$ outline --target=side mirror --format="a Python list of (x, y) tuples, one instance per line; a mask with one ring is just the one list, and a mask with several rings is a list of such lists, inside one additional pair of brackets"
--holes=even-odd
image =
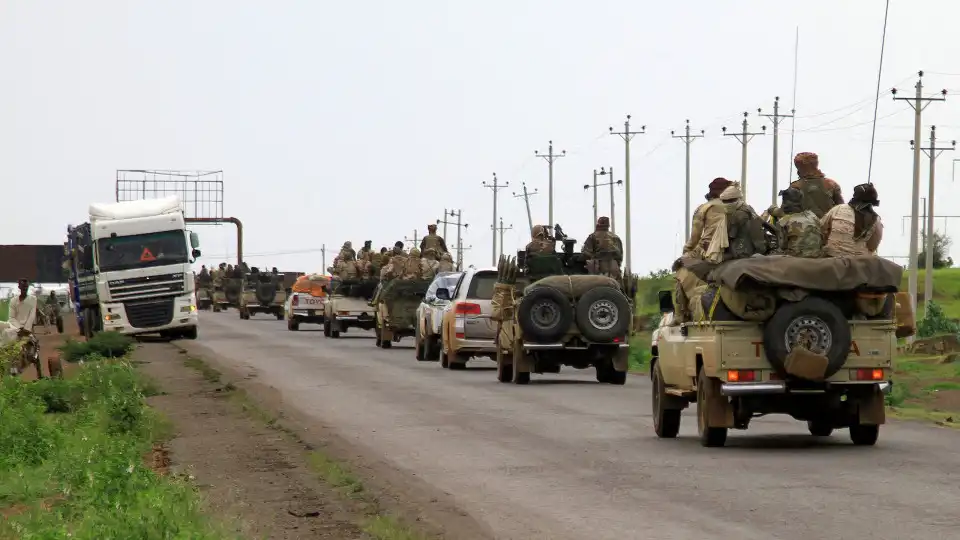
[(668, 291), (659, 291), (658, 296), (660, 311), (662, 313), (669, 313), (674, 312), (674, 306), (672, 294), (672, 291), (666, 290)]
[(201, 255), (201, 251), (198, 249), (193, 249), (191, 253), (194, 259), (196, 259), (200, 257)]
[(193, 248), (199, 248), (200, 246), (199, 237), (197, 233), (192, 231), (189, 233), (191, 246)]
[(286, 287), (285, 292), (288, 296), (292, 294), (292, 288), (287, 288)]
[(452, 298), (451, 297), (449, 289), (445, 288), (438, 288), (436, 292), (436, 299), (448, 301)]

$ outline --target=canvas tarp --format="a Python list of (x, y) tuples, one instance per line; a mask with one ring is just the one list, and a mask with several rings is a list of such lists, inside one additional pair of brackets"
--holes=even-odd
[(771, 255), (730, 261), (722, 264), (712, 270), (709, 281), (735, 289), (758, 286), (781, 288), (798, 288), (815, 291), (850, 291), (897, 292), (900, 286), (903, 270), (901, 266), (882, 257), (868, 256), (825, 258), (800, 258), (782, 255)]
[(526, 287), (524, 294), (537, 287), (550, 287), (559, 290), (564, 293), (570, 298), (575, 300), (591, 289), (604, 286), (614, 288), (619, 290), (620, 286), (617, 280), (607, 276), (595, 275), (561, 275), (546, 277), (538, 280)]

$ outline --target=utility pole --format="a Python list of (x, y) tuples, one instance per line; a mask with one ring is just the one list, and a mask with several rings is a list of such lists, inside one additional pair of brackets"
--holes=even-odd
[(413, 238), (411, 239), (407, 237), (403, 238), (405, 242), (411, 242), (412, 245), (410, 249), (419, 247), (419, 240), (418, 231), (414, 228), (413, 234)]
[(457, 259), (456, 266), (457, 271), (463, 271), (463, 261), (462, 252), (468, 250), (472, 249), (472, 245), (467, 246), (463, 246), (459, 238), (458, 239), (458, 255)]
[(747, 198), (747, 146), (754, 136), (765, 134), (766, 126), (762, 126), (762, 131), (752, 133), (748, 132), (748, 120), (747, 122), (748, 113), (744, 112), (744, 119), (742, 122), (742, 133), (726, 133), (727, 128), (722, 126), (723, 135), (728, 136), (733, 136), (741, 143), (742, 147), (741, 181), (740, 186), (742, 196), (742, 200), (746, 202)]
[[(598, 219), (598, 188), (610, 185), (611, 197), (611, 230), (613, 233), (613, 218), (614, 208), (613, 185), (622, 185), (624, 181), (614, 181), (612, 169), (608, 172), (602, 166), (600, 171), (593, 170), (593, 182), (592, 186), (588, 184), (583, 185), (585, 191), (593, 187), (593, 204), (594, 216), (593, 225), (594, 227)], [(610, 176), (610, 182), (598, 183), (598, 176)]]
[[(443, 230), (443, 237), (445, 241), (447, 237), (447, 225), (446, 221), (447, 209), (445, 208), (443, 212), (444, 219), (442, 221), (443, 225), (442, 232)], [(438, 225), (441, 221), (441, 220), (437, 220)]]
[(553, 143), (551, 139), (548, 143), (548, 153), (544, 155), (535, 149), (534, 153), (536, 157), (540, 157), (546, 160), (548, 164), (548, 216), (549, 226), (552, 228), (554, 224), (553, 219), (553, 165), (555, 160), (560, 158), (565, 157), (566, 151), (562, 150), (560, 154), (554, 154), (553, 149)]
[(321, 250), (322, 256), (322, 271), (324, 274), (327, 272), (326, 261), (326, 251), (325, 244), (322, 244)]
[[(509, 186), (509, 180), (504, 184), (500, 184), (495, 173), (493, 173), (493, 183), (482, 182), (483, 186), (492, 190), (493, 196), (493, 215), (492, 228), (496, 230), (497, 216), (498, 191)], [(497, 265), (497, 241), (496, 234), (493, 234), (492, 245), (492, 265)], [(551, 154), (552, 152), (552, 143), (551, 145)]]
[[(454, 225), (457, 229), (457, 240), (456, 244), (457, 248), (457, 263), (459, 269), (462, 265), (462, 254), (460, 248), (461, 244), (461, 229), (469, 227), (469, 224), (462, 223), (462, 210), (455, 211), (451, 210), (447, 213), (445, 209), (445, 216), (443, 220), (437, 220), (438, 223), (442, 223), (446, 229), (446, 225)], [(447, 220), (446, 217), (456, 217), (456, 221), (452, 222)], [(443, 238), (446, 242), (446, 237)]]
[(791, 114), (779, 114), (779, 96), (777, 96), (774, 103), (772, 115), (768, 114), (762, 114), (762, 109), (758, 109), (758, 114), (772, 120), (773, 126), (773, 165), (772, 188), (772, 205), (777, 205), (779, 191), (778, 186), (778, 137), (780, 121), (785, 118), (792, 118), (795, 111), (791, 109)]
[[(920, 147), (922, 112), (931, 101), (945, 101), (946, 90), (942, 90), (940, 96), (924, 97), (922, 93), (923, 86), (922, 81), (923, 71), (918, 71), (918, 80), (915, 86), (915, 97), (896, 97), (897, 92), (896, 88), (891, 90), (894, 100), (902, 100), (909, 104), (915, 111), (914, 140), (918, 142), (913, 146), (914, 154), (910, 238), (910, 255), (908, 286), (913, 312), (917, 313), (918, 271), (918, 228), (920, 189)], [(913, 343), (913, 337), (909, 337), (908, 342)]]
[(690, 214), (691, 204), (691, 188), (690, 147), (692, 142), (697, 139), (705, 136), (704, 130), (701, 130), (699, 135), (691, 135), (691, 131), (689, 119), (685, 121), (684, 135), (679, 136), (675, 135), (674, 131), (671, 131), (671, 137), (681, 139), (685, 145), (685, 196), (686, 200), (685, 209), (685, 241), (690, 235), (691, 218)]
[(495, 235), (499, 230), (500, 242), (500, 255), (503, 255), (504, 234), (505, 230), (509, 230), (513, 229), (513, 225), (505, 226), (501, 217), (499, 220), (499, 227), (493, 226), (491, 227)]
[(630, 142), (635, 135), (645, 133), (645, 124), (638, 133), (630, 131), (630, 123), (631, 115), (627, 114), (623, 132), (614, 132), (612, 127), (609, 127), (610, 134), (619, 136), (625, 141), (625, 199), (626, 197), (625, 216), (625, 232), (626, 270), (632, 269), (631, 226), (631, 212), (630, 208), (631, 200), (630, 181), (631, 177), (630, 156)]
[[(957, 141), (953, 140), (951, 146), (936, 147), (936, 126), (931, 126), (929, 147), (922, 149), (929, 159), (929, 180), (926, 210), (927, 218), (925, 239), (925, 264), (924, 313), (926, 314), (933, 297), (933, 270), (935, 230), (934, 232), (935, 166), (936, 159), (942, 152), (955, 150)], [(919, 141), (910, 141), (914, 147), (919, 147)]]
[(528, 221), (531, 237), (533, 233), (533, 224), (531, 211), (529, 201), (529, 197), (537, 194), (538, 190), (536, 189), (532, 192), (528, 192), (528, 191), (524, 181), (522, 187), (523, 192), (521, 194), (513, 193), (514, 198), (518, 198), (522, 197), (524, 199)]

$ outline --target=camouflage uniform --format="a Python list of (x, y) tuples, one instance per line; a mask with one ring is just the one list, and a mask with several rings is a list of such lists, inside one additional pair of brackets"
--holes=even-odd
[(340, 251), (339, 255), (340, 259), (345, 260), (355, 261), (357, 257), (355, 251), (352, 247), (352, 243), (350, 241), (346, 241), (343, 245)]
[[(691, 234), (685, 245), (682, 252), (684, 256), (702, 257), (702, 253), (712, 237), (712, 232), (716, 227), (721, 213), (708, 211), (720, 204), (719, 197), (722, 192), (734, 182), (718, 176), (708, 185), (708, 192), (705, 196), (706, 202), (702, 204), (696, 209), (692, 218)], [(708, 217), (710, 218), (708, 227)]]
[(795, 156), (794, 160), (799, 179), (791, 183), (790, 187), (800, 190), (803, 194), (803, 209), (812, 211), (818, 218), (822, 218), (833, 206), (844, 203), (841, 190), (837, 183), (831, 179), (825, 177), (818, 167), (818, 154), (803, 151)]
[(782, 199), (782, 217), (775, 222), (780, 231), (780, 246), (785, 254), (797, 257), (816, 258), (822, 256), (823, 242), (821, 231), (820, 221), (812, 211), (803, 209), (802, 200), (804, 196), (802, 192), (795, 188), (789, 188), (780, 192)]
[(555, 253), (555, 242), (548, 234), (549, 229), (548, 226), (542, 225), (537, 225), (533, 227), (532, 234), (532, 240), (526, 246), (526, 250), (528, 254), (537, 253)]
[(425, 263), (428, 271), (424, 278), (425, 279), (432, 279), (438, 271), (440, 265), (437, 254), (432, 248), (428, 248), (427, 250), (422, 252), (422, 259)]
[(623, 258), (623, 249), (622, 242), (618, 236), (609, 231), (609, 217), (601, 217), (597, 220), (595, 232), (588, 236), (583, 245), (582, 252), (592, 273), (618, 278), (621, 276), (620, 268)]
[(355, 280), (358, 276), (358, 267), (355, 258), (355, 253), (350, 246), (347, 241), (335, 261), (334, 270), (337, 275), (343, 280)]
[(211, 272), (211, 276), (214, 290), (222, 290), (223, 281), (224, 275), (226, 271), (226, 267), (225, 263), (221, 263), (218, 269), (216, 269)]
[(428, 235), (423, 238), (418, 249), (424, 254), (425, 258), (428, 250), (432, 250), (434, 260), (438, 260), (439, 256), (447, 252), (447, 248), (444, 239), (435, 233), (437, 229), (436, 224), (428, 225)]
[(412, 248), (409, 253), (405, 258), (402, 267), (402, 271), (397, 270), (400, 273), (399, 278), (403, 280), (418, 280), (422, 279), (427, 270), (425, 261), (420, 258), (420, 251), (416, 248)]
[(441, 256), (441, 260), (438, 264), (437, 272), (450, 272), (455, 271), (455, 266), (452, 260), (452, 257), (450, 253), (445, 253)]
[(381, 270), (381, 280), (388, 280), (393, 279), (402, 275), (406, 264), (406, 255), (403, 250), (403, 243), (399, 241), (395, 243), (393, 250), (386, 253), (388, 261)]

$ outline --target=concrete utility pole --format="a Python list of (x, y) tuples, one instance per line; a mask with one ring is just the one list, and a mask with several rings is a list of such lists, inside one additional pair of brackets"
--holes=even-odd
[[(498, 183), (496, 173), (493, 173), (493, 183), (482, 182), (483, 186), (492, 190), (493, 194), (493, 215), (492, 228), (496, 230), (497, 217), (498, 191), (509, 186), (509, 181), (503, 184)], [(492, 245), (492, 265), (496, 265), (498, 256), (497, 249), (497, 239), (496, 234), (493, 234)], [(551, 146), (551, 153), (552, 151), (552, 144)]]
[(772, 120), (773, 126), (773, 165), (772, 188), (772, 205), (776, 206), (778, 201), (778, 196), (779, 192), (778, 185), (778, 137), (780, 121), (785, 118), (793, 118), (794, 109), (789, 115), (779, 113), (779, 96), (776, 96), (773, 108), (773, 114), (762, 114), (762, 109), (758, 108), (758, 114)]
[(500, 251), (499, 255), (503, 255), (504, 234), (505, 230), (509, 230), (513, 229), (513, 225), (505, 226), (501, 217), (499, 220), (499, 227), (493, 226), (491, 228), (495, 234), (499, 231), (500, 241)]
[[(929, 147), (922, 149), (929, 159), (929, 180), (926, 210), (927, 218), (925, 238), (926, 243), (925, 250), (925, 264), (924, 313), (926, 314), (933, 297), (933, 269), (935, 232), (934, 227), (935, 175), (935, 165), (936, 159), (942, 152), (955, 150), (957, 141), (953, 140), (951, 146), (936, 147), (936, 126), (931, 126)], [(912, 146), (919, 147), (919, 141), (911, 141)]]
[(631, 115), (627, 114), (623, 132), (614, 132), (612, 127), (609, 127), (610, 134), (619, 136), (625, 141), (625, 195), (626, 201), (625, 212), (625, 250), (626, 270), (632, 269), (631, 226), (631, 200), (630, 181), (631, 177), (630, 156), (630, 142), (635, 135), (645, 133), (645, 125), (641, 127), (641, 131), (633, 133), (630, 129), (630, 123)]
[[(920, 157), (921, 149), (919, 144), (914, 144), (914, 154), (911, 217), (909, 263), (910, 269), (908, 281), (908, 288), (913, 312), (917, 314), (918, 270), (918, 228), (920, 189)], [(896, 88), (892, 89), (893, 99), (907, 102), (915, 110), (914, 141), (920, 141), (921, 135), (921, 128), (922, 112), (931, 101), (945, 101), (946, 90), (942, 90), (940, 96), (923, 97), (922, 92), (923, 87), (922, 82), (923, 71), (918, 71), (918, 80), (915, 86), (915, 97), (896, 97), (897, 92)], [(914, 338), (910, 337), (907, 342), (912, 343)]]
[(551, 139), (548, 143), (548, 153), (545, 155), (536, 150), (534, 151), (535, 156), (540, 157), (546, 160), (548, 164), (548, 216), (549, 226), (553, 227), (554, 224), (553, 219), (553, 165), (555, 160), (560, 158), (565, 157), (566, 151), (562, 150), (560, 154), (554, 154), (553, 149), (553, 143)]
[(747, 200), (747, 145), (755, 135), (765, 135), (766, 126), (762, 126), (762, 131), (753, 133), (748, 132), (748, 120), (747, 122), (748, 113), (744, 112), (744, 119), (742, 122), (742, 133), (726, 133), (727, 128), (722, 126), (723, 136), (734, 136), (742, 145), (742, 167), (740, 187), (744, 202)]
[[(445, 210), (445, 218), (442, 220), (437, 220), (437, 223), (443, 223), (445, 228), (447, 224), (456, 226), (457, 230), (457, 260), (458, 270), (462, 265), (462, 254), (460, 248), (461, 244), (461, 229), (469, 227), (469, 224), (462, 223), (462, 210), (455, 211), (451, 210), (447, 213)], [(452, 222), (447, 220), (446, 217), (456, 217), (456, 221)], [(443, 238), (446, 242), (446, 237)]]
[(322, 256), (322, 271), (325, 275), (327, 271), (326, 262), (326, 251), (325, 244), (322, 244), (321, 250)]
[(706, 136), (704, 130), (701, 130), (699, 135), (691, 135), (690, 121), (687, 118), (684, 133), (682, 136), (675, 135), (675, 131), (671, 131), (671, 137), (681, 139), (685, 145), (685, 195), (686, 199), (685, 208), (685, 231), (684, 242), (690, 236), (691, 218), (691, 188), (690, 147), (691, 143), (698, 138)]
[[(612, 167), (608, 173), (602, 166), (600, 171), (593, 170), (593, 181), (592, 185), (586, 184), (583, 186), (585, 190), (593, 188), (593, 215), (594, 217), (592, 227), (594, 227), (598, 219), (598, 191), (600, 187), (606, 186), (610, 185), (611, 203), (611, 214), (610, 218), (611, 222), (610, 231), (614, 232), (614, 196), (613, 185), (622, 185), (624, 181), (614, 181)], [(610, 182), (598, 183), (598, 176), (610, 176)]]
[(463, 271), (463, 259), (462, 255), (463, 251), (466, 251), (472, 249), (472, 245), (466, 246), (462, 246), (462, 242), (458, 237), (458, 255), (457, 259), (456, 266), (457, 271)]
[[(447, 225), (446, 221), (447, 209), (445, 208), (443, 212), (444, 219), (442, 221), (443, 225), (442, 231), (444, 240), (446, 241), (447, 235)], [(437, 220), (438, 225), (441, 221), (441, 220)]]
[(522, 197), (524, 199), (530, 232), (532, 237), (533, 231), (533, 224), (531, 210), (529, 202), (530, 197), (537, 194), (538, 190), (536, 189), (532, 192), (528, 192), (528, 191), (524, 181), (521, 186), (523, 191), (520, 195), (513, 191), (514, 198), (518, 198)]
[(405, 242), (409, 242), (412, 244), (411, 249), (414, 248), (418, 248), (419, 246), (419, 238), (418, 231), (415, 229), (413, 232), (413, 238), (411, 239), (407, 237), (403, 238)]

